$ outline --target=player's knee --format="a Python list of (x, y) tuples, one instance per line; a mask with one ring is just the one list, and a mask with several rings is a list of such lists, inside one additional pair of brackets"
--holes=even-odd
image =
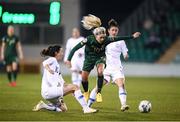
[(101, 76), (99, 77), (103, 76), (103, 70), (99, 70), (101, 71), (98, 71), (98, 76)]
[(101, 68), (98, 68), (98, 76), (103, 76), (103, 70), (105, 69)]
[(82, 81), (87, 81), (88, 80), (88, 76), (84, 76), (86, 75), (82, 76)]
[(89, 72), (83, 71), (81, 75), (82, 77), (82, 81), (88, 81)]
[(16, 64), (18, 63), (13, 62), (12, 67), (13, 70), (17, 70), (18, 65)]
[(118, 79), (114, 82), (119, 86), (117, 87), (122, 87), (124, 84), (124, 79), (122, 78)]

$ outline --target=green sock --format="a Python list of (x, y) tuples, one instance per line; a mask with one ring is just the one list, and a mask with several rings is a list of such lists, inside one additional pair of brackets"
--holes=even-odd
[(11, 76), (12, 72), (7, 72), (7, 76), (10, 83), (12, 80), (12, 74)]
[(17, 75), (17, 71), (13, 71), (12, 74), (12, 81), (16, 81)]

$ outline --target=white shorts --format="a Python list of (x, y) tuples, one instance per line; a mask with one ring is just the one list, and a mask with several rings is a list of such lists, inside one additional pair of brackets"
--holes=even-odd
[(103, 73), (105, 81), (109, 83), (111, 80), (111, 78), (113, 83), (114, 83), (116, 79), (123, 78), (125, 78), (123, 68), (115, 68), (117, 69), (106, 68)]
[(41, 94), (43, 98), (47, 100), (51, 99), (55, 99), (61, 97), (63, 97), (63, 86), (61, 87), (47, 87), (46, 89), (42, 90)]

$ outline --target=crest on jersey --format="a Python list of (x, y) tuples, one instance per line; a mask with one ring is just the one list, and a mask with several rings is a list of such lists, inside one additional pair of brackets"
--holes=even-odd
[(87, 38), (86, 38), (81, 41), (81, 45), (85, 45), (83, 44), (87, 43)]

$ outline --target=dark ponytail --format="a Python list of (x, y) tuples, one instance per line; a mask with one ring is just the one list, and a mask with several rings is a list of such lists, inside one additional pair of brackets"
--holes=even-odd
[(43, 49), (40, 53), (41, 56), (43, 57), (48, 56), (55, 57), (55, 53), (58, 53), (59, 51), (62, 47), (58, 45), (53, 45), (55, 46), (50, 46), (46, 49)]
[(117, 22), (113, 19), (111, 19), (110, 21), (109, 19), (108, 26), (109, 30), (111, 27), (118, 27), (119, 29), (119, 26)]

